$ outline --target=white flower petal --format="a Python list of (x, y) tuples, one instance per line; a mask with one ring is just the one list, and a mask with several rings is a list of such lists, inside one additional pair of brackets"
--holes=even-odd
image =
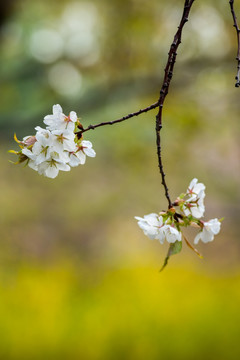
[(148, 224), (152, 226), (157, 226), (155, 227), (159, 226), (159, 222), (158, 215), (156, 213), (152, 213), (144, 216), (145, 222), (146, 220)]
[(198, 194), (201, 192), (199, 191), (204, 191), (206, 187), (205, 186), (204, 184), (200, 183), (199, 183), (195, 185), (194, 188), (194, 192)]
[(75, 123), (77, 120), (77, 115), (75, 111), (71, 111), (69, 116), (71, 121)]
[(47, 155), (46, 157), (44, 153), (40, 153), (36, 158), (35, 163), (36, 161), (36, 165), (39, 165), (44, 162), (50, 160), (50, 158), (51, 158), (49, 154), (45, 154)]
[(76, 153), (76, 157), (77, 156), (79, 160), (81, 165), (84, 165), (86, 161), (86, 155), (81, 151), (77, 151)]
[(37, 143), (36, 141), (32, 148), (32, 152), (36, 155), (39, 155), (41, 152), (43, 148), (40, 142), (37, 141)]
[(207, 228), (203, 228), (202, 234), (201, 238), (204, 243), (207, 243), (213, 241), (214, 238), (214, 234), (206, 229)]
[(198, 183), (198, 181), (195, 177), (190, 183), (186, 194), (187, 196), (187, 200), (185, 200), (185, 204), (183, 204), (183, 211), (186, 216), (192, 215), (196, 218), (200, 218), (204, 215), (205, 209), (203, 201), (205, 197), (205, 185), (201, 183)]
[(191, 207), (191, 210), (192, 216), (198, 219), (202, 218), (204, 214), (205, 210), (205, 207), (203, 206), (195, 206)]
[(59, 170), (64, 171), (70, 171), (70, 166), (67, 164), (61, 163), (60, 162), (57, 166)]
[(198, 244), (198, 243), (201, 238), (201, 232), (197, 234), (194, 240), (194, 244)]
[(96, 156), (96, 152), (91, 148), (84, 148), (83, 150), (86, 155), (90, 157), (95, 157)]
[(72, 153), (69, 155), (69, 159), (68, 163), (71, 167), (75, 167), (79, 165), (80, 164), (80, 160), (79, 159), (75, 154), (76, 153)]
[(59, 172), (59, 170), (56, 166), (52, 165), (53, 166), (49, 166), (45, 169), (44, 174), (47, 177), (52, 178), (56, 178)]
[(207, 230), (211, 232), (215, 235), (219, 233), (221, 227), (221, 223), (215, 218), (216, 219), (212, 219), (207, 222), (204, 222), (204, 226)]
[(163, 244), (165, 239), (165, 234), (163, 230), (163, 228), (164, 227), (160, 228), (158, 233), (155, 238), (158, 240), (159, 240), (160, 243)]
[(198, 183), (198, 179), (194, 178), (190, 183), (187, 191), (188, 194), (192, 195), (192, 193), (197, 194), (195, 195), (199, 195), (200, 191), (206, 190), (205, 189), (205, 185), (201, 183)]
[(192, 179), (192, 181), (190, 183), (188, 188), (191, 189), (193, 189), (196, 184), (198, 181), (198, 180), (199, 179), (196, 178)]
[(58, 104), (54, 105), (53, 106), (53, 113), (54, 115), (58, 115), (62, 113), (63, 112), (62, 107)]
[(75, 127), (75, 123), (71, 121), (69, 122), (64, 121), (61, 126), (61, 129), (65, 129), (73, 134), (74, 134)]
[(29, 160), (28, 162), (28, 166), (32, 169), (36, 171), (38, 171), (38, 167), (35, 162), (36, 161)]
[(141, 220), (145, 220), (143, 218), (136, 216), (134, 218), (140, 221)]
[(168, 225), (164, 225), (162, 228), (164, 233), (165, 233), (166, 238), (167, 242), (171, 243), (175, 243), (177, 241), (181, 241), (181, 236), (182, 236), (181, 232), (180, 232), (173, 226)]
[(26, 148), (23, 148), (22, 150), (22, 154), (26, 155), (26, 156), (32, 160), (35, 160), (36, 157), (33, 153), (33, 152)]
[(152, 214), (145, 215), (144, 218), (139, 217), (135, 217), (138, 221), (138, 225), (143, 231), (146, 236), (153, 240), (153, 239), (157, 239), (162, 243), (164, 242), (164, 238), (165, 236), (162, 231), (161, 228), (163, 221), (162, 217), (154, 213), (150, 213)]
[(206, 243), (210, 242), (214, 240), (214, 235), (218, 234), (220, 230), (221, 224), (218, 219), (212, 219), (207, 222), (204, 222), (203, 224), (203, 228), (195, 238), (194, 242), (196, 245), (201, 238), (202, 242)]
[(191, 214), (191, 213), (188, 207), (184, 206), (183, 207), (183, 211), (186, 216), (192, 215)]
[(92, 148), (92, 143), (90, 141), (86, 140), (82, 140), (81, 145), (84, 147), (88, 148)]

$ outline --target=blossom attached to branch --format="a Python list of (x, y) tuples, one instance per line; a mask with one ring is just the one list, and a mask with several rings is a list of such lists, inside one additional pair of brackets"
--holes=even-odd
[[(204, 216), (205, 207), (203, 201), (205, 197), (205, 185), (197, 182), (199, 181), (195, 178), (191, 181), (186, 193), (182, 194), (176, 199), (171, 208), (164, 212), (160, 212), (159, 214), (154, 213), (144, 216), (143, 218), (139, 217), (134, 217), (138, 220), (138, 224), (146, 236), (153, 240), (156, 239), (163, 245), (165, 239), (170, 245), (170, 247), (162, 269), (166, 266), (170, 256), (181, 251), (182, 245), (181, 243), (183, 238), (189, 247), (197, 254), (202, 257), (199, 253), (188, 241), (182, 233), (182, 228), (190, 226), (197, 227), (200, 231), (196, 236), (193, 243), (197, 245), (200, 239), (205, 243), (213, 241), (215, 235), (216, 235), (220, 232), (221, 220), (216, 219), (212, 219), (206, 222), (199, 220)], [(179, 207), (180, 211), (176, 211), (176, 207)]]
[[(182, 201), (180, 199), (179, 204), (181, 209), (184, 213), (187, 216), (191, 215), (196, 218), (198, 219), (202, 217), (203, 216), (205, 211), (205, 207), (203, 202), (205, 197), (205, 185), (201, 183), (198, 183), (198, 181), (195, 177), (190, 183), (186, 193), (181, 195)], [(177, 204), (177, 201), (174, 203)]]
[(214, 240), (214, 235), (217, 235), (220, 231), (221, 223), (218, 219), (214, 218), (216, 219), (212, 219), (207, 222), (202, 222), (203, 226), (202, 225), (202, 230), (198, 233), (194, 240), (194, 244), (198, 244), (198, 243), (200, 239), (205, 243), (210, 242)]
[(45, 129), (38, 126), (34, 129), (37, 131), (35, 135), (24, 137), (22, 141), (20, 141), (15, 137), (16, 142), (19, 144), (21, 150), (17, 152), (13, 150), (9, 151), (19, 156), (18, 164), (25, 161), (28, 166), (40, 174), (50, 178), (54, 178), (58, 175), (59, 171), (70, 171), (71, 167), (85, 164), (86, 156), (95, 157), (96, 153), (92, 148), (92, 144), (90, 141), (84, 140), (76, 134), (82, 127), (76, 113), (72, 110), (68, 116), (64, 115), (61, 106), (58, 104), (53, 106), (53, 114), (45, 116), (43, 122), (47, 125)]
[(174, 243), (177, 241), (181, 241), (181, 233), (175, 226), (174, 221), (172, 221), (171, 217), (162, 216), (154, 213), (151, 214), (147, 215), (146, 214), (143, 218), (139, 217), (135, 217), (138, 221), (138, 223), (139, 227), (143, 230), (144, 234), (148, 236), (151, 240), (157, 239), (162, 244), (163, 244), (165, 239), (168, 243)]

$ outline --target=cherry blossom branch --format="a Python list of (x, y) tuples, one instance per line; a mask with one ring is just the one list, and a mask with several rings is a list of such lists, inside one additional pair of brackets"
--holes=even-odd
[(96, 128), (107, 125), (113, 125), (117, 123), (119, 123), (131, 118), (147, 112), (159, 106), (159, 102), (158, 101), (149, 106), (136, 112), (128, 114), (128, 115), (122, 117), (122, 118), (112, 121), (99, 123), (95, 125), (90, 125), (86, 128), (84, 130), (84, 128), (79, 131), (76, 133), (79, 139), (81, 137), (82, 133), (87, 132), (85, 131), (93, 130)]
[(169, 193), (165, 178), (165, 174), (163, 170), (163, 166), (161, 152), (161, 143), (160, 132), (162, 128), (162, 111), (164, 102), (166, 97), (168, 93), (170, 83), (173, 75), (173, 71), (176, 60), (178, 46), (180, 46), (183, 27), (188, 20), (188, 16), (192, 5), (195, 0), (185, 0), (185, 2), (182, 17), (173, 41), (170, 48), (168, 55), (167, 63), (164, 71), (165, 73), (162, 86), (160, 91), (159, 104), (159, 109), (158, 113), (156, 117), (156, 139), (158, 160), (158, 164), (162, 180), (162, 184), (165, 190), (165, 196), (168, 202), (168, 207), (171, 208), (172, 204)]
[(237, 59), (237, 74), (235, 78), (236, 82), (235, 87), (239, 87), (240, 85), (240, 30), (237, 21), (237, 19), (234, 8), (234, 0), (230, 0), (229, 2), (232, 15), (234, 23), (233, 27), (234, 26), (235, 27), (237, 35), (237, 41), (238, 47), (236, 61)]
[(84, 132), (95, 129), (102, 126), (116, 124), (149, 111), (155, 108), (159, 107), (158, 113), (156, 117), (156, 139), (158, 159), (158, 164), (160, 172), (162, 179), (162, 184), (165, 190), (165, 195), (168, 201), (168, 207), (171, 208), (172, 204), (169, 193), (165, 178), (165, 174), (163, 170), (163, 166), (161, 154), (161, 144), (160, 131), (162, 127), (162, 111), (164, 102), (166, 97), (168, 93), (169, 86), (173, 75), (173, 71), (176, 60), (178, 46), (180, 45), (181, 41), (182, 32), (184, 24), (188, 21), (188, 16), (192, 5), (195, 0), (185, 0), (183, 12), (182, 17), (173, 41), (169, 50), (167, 63), (164, 71), (165, 74), (162, 86), (160, 92), (160, 96), (158, 101), (148, 107), (127, 115), (119, 119), (112, 121), (104, 122), (94, 125), (89, 125), (86, 129), (82, 128), (76, 133), (79, 139)]

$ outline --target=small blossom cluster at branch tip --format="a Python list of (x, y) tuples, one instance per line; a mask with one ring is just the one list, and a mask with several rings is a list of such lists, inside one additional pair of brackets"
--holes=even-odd
[[(166, 239), (166, 241), (171, 244), (182, 241), (182, 237), (191, 248), (199, 254), (196, 249), (193, 248), (182, 233), (182, 228), (190, 226), (196, 227), (200, 230), (194, 240), (194, 244), (198, 244), (199, 240), (205, 243), (213, 241), (215, 235), (216, 235), (220, 232), (221, 220), (216, 219), (212, 219), (206, 222), (200, 219), (203, 217), (205, 210), (204, 202), (205, 194), (205, 188), (204, 184), (198, 182), (198, 181), (195, 177), (190, 183), (186, 193), (181, 194), (172, 205), (172, 207), (167, 211), (163, 211), (158, 214), (152, 213), (144, 216), (143, 218), (139, 217), (135, 217), (138, 221), (138, 225), (143, 231), (145, 235), (152, 239), (157, 239), (162, 245)], [(180, 211), (176, 211), (176, 207), (179, 207)]]
[(12, 150), (10, 152), (18, 155), (19, 159), (17, 163), (21, 163), (25, 161), (28, 166), (40, 174), (50, 178), (54, 178), (58, 175), (59, 171), (70, 171), (71, 167), (74, 167), (85, 164), (86, 156), (95, 157), (96, 153), (92, 148), (92, 143), (77, 136), (76, 133), (82, 126), (75, 111), (70, 112), (69, 116), (64, 115), (61, 106), (58, 104), (53, 106), (53, 114), (45, 116), (43, 121), (47, 128), (42, 128), (38, 126), (35, 128), (37, 132), (34, 136), (25, 136), (21, 142), (15, 136), (15, 140), (20, 146), (21, 150), (17, 152)]

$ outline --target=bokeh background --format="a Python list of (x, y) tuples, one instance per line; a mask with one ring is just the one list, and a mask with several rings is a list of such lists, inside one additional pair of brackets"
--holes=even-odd
[[(168, 247), (147, 239), (138, 227), (134, 217), (166, 209), (167, 205), (158, 172), (155, 142), (155, 110), (113, 127), (105, 127), (86, 133), (85, 138), (93, 142), (97, 155), (69, 173), (62, 173), (54, 180), (41, 177), (31, 169), (13, 165), (8, 160), (17, 160), (7, 149), (18, 149), (12, 138), (15, 131), (19, 138), (34, 133), (34, 127), (42, 124), (43, 117), (51, 112), (52, 104), (61, 103), (65, 113), (75, 109), (85, 126), (103, 121), (110, 121), (151, 104), (157, 100), (168, 50), (181, 15), (183, 1), (111, 0), (66, 1), (62, 0), (9, 0), (0, 4), (0, 120), (1, 132), (0, 155), (1, 160), (0, 191), (0, 359), (107, 359), (237, 359), (239, 355), (240, 321), (239, 303), (240, 299), (239, 185), (239, 128), (240, 90), (233, 87), (236, 68), (236, 36), (227, 1), (196, 1), (184, 30), (171, 89), (165, 104), (162, 137), (164, 166), (171, 195), (173, 199), (186, 189), (191, 179), (196, 177), (207, 186), (206, 219), (225, 217), (221, 232), (212, 243), (198, 246), (204, 257), (202, 261), (185, 245), (181, 254), (171, 258), (168, 267), (160, 274), (160, 270)], [(187, 234), (189, 242), (193, 240), (194, 232)], [(237, 13), (240, 19), (240, 7), (238, 3)]]

